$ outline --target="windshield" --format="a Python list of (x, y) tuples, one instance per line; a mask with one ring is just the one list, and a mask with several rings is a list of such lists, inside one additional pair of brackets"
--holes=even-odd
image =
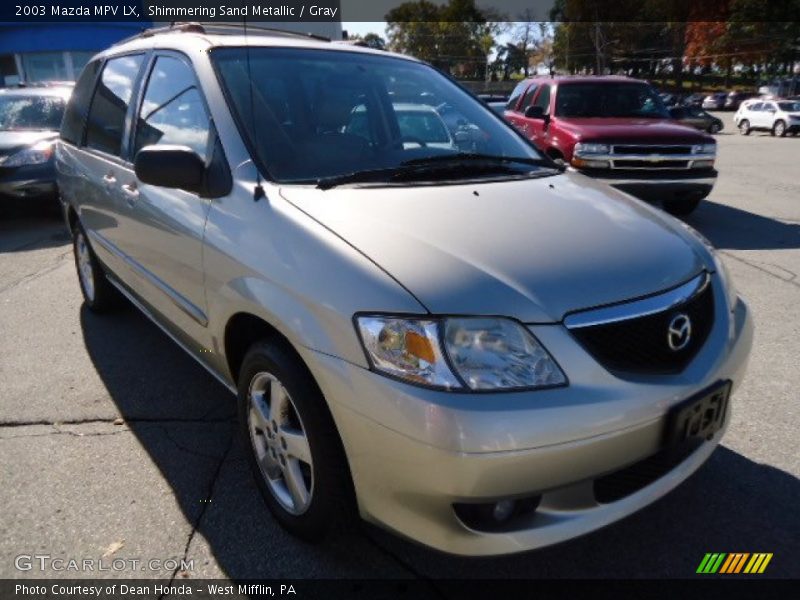
[[(369, 172), (379, 179), (408, 164), (415, 164), (413, 176), (406, 172), (406, 181), (431, 178), (431, 169), (446, 170), (448, 179), (458, 179), (522, 174), (537, 170), (548, 171), (551, 165), (486, 107), (433, 68), (423, 64), (397, 58), (342, 51), (250, 47), (249, 64), (245, 48), (220, 48), (212, 51), (212, 60), (253, 156), (270, 179), (283, 183), (305, 183)], [(474, 161), (462, 170), (441, 166), (450, 156), (454, 162), (466, 157)], [(494, 166), (473, 166), (477, 157), (492, 158)], [(520, 162), (499, 160), (504, 158), (524, 159)], [(431, 160), (428, 171), (419, 166)]]
[(668, 118), (669, 115), (661, 99), (652, 87), (644, 83), (626, 82), (598, 83), (561, 83), (558, 87), (555, 111), (556, 116), (578, 118)]
[(12, 96), (0, 96), (0, 130), (7, 131), (32, 130), (59, 130), (63, 115), (65, 103), (63, 98), (55, 96), (27, 96), (16, 95)]
[(785, 112), (800, 112), (800, 102), (779, 102), (778, 105), (781, 110)]

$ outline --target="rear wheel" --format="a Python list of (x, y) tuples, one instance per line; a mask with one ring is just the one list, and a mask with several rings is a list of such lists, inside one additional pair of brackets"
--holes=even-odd
[(327, 534), (334, 524), (339, 525), (352, 521), (355, 514), (351, 480), (343, 448), (324, 398), (305, 367), (294, 353), (281, 344), (258, 342), (251, 347), (243, 361), (238, 385), (240, 427), (249, 444), (248, 460), (263, 498), (274, 517), (290, 533), (307, 540), (319, 540)]
[(741, 120), (738, 127), (740, 134), (745, 135), (749, 135), (751, 131), (749, 120), (745, 119)]
[(680, 199), (665, 200), (662, 204), (664, 210), (670, 214), (677, 216), (686, 216), (693, 212), (698, 206), (702, 199), (703, 198), (678, 198)]
[(772, 131), (773, 136), (780, 137), (784, 137), (786, 134), (786, 125), (784, 121), (778, 119), (773, 126)]
[(93, 251), (89, 243), (88, 237), (79, 223), (73, 229), (73, 252), (81, 290), (86, 305), (92, 312), (101, 313), (111, 311), (119, 305), (121, 298), (120, 294), (108, 280), (102, 266)]

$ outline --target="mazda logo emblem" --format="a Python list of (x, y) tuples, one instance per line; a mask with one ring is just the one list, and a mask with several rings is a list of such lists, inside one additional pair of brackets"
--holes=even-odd
[(680, 313), (670, 321), (667, 332), (667, 339), (668, 345), (671, 350), (676, 352), (685, 348), (689, 343), (691, 339), (691, 321), (687, 314)]

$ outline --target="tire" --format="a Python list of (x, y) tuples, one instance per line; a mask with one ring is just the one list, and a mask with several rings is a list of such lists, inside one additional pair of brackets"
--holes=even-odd
[(785, 137), (786, 133), (786, 123), (782, 120), (777, 120), (774, 125), (771, 132), (773, 136), (780, 137)]
[(740, 133), (741, 134), (746, 136), (750, 134), (751, 130), (749, 122), (749, 120), (745, 119), (743, 119), (739, 124), (738, 128)]
[(325, 400), (312, 377), (295, 353), (285, 345), (265, 341), (253, 344), (244, 358), (239, 377), (238, 398), (240, 428), (246, 442), (248, 459), (259, 490), (269, 510), (282, 527), (292, 534), (307, 541), (319, 541), (327, 535), (333, 526), (340, 527), (352, 524), (355, 520), (355, 497), (351, 478), (342, 444)]
[(120, 305), (122, 297), (114, 286), (108, 281), (105, 271), (92, 249), (87, 236), (80, 224), (76, 224), (72, 231), (73, 241), (73, 253), (80, 286), (85, 305), (93, 312), (98, 314), (112, 311)]
[(716, 134), (720, 132), (722, 128), (719, 123), (714, 122), (710, 125), (707, 130), (709, 134)]
[(702, 199), (703, 198), (679, 198), (681, 199), (665, 200), (662, 204), (664, 210), (668, 213), (675, 216), (685, 216), (691, 214), (699, 205)]

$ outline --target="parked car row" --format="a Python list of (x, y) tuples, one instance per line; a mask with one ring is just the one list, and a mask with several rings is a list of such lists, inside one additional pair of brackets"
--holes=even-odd
[(758, 95), (755, 93), (736, 91), (728, 92), (717, 92), (710, 94), (695, 93), (687, 95), (672, 93), (660, 93), (663, 103), (669, 108), (676, 107), (692, 107), (701, 108), (705, 110), (736, 110), (743, 101)]

